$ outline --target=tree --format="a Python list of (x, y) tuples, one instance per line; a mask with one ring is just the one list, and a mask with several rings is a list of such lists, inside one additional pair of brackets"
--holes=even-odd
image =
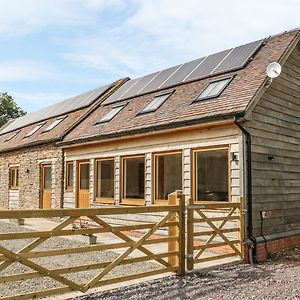
[(6, 93), (0, 93), (0, 127), (2, 127), (8, 120), (16, 118), (22, 116), (26, 114), (26, 112), (21, 109), (15, 102), (12, 96), (11, 96)]

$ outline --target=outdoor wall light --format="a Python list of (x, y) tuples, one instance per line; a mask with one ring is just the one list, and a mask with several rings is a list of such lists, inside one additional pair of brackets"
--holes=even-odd
[(270, 161), (274, 160), (274, 156), (270, 155), (268, 157), (269, 162)]

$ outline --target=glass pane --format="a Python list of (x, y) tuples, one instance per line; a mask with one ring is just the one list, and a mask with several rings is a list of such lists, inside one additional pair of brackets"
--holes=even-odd
[(209, 94), (209, 96), (212, 96), (217, 95), (221, 92), (224, 87), (228, 82), (231, 79), (225, 79), (227, 80), (223, 80), (218, 82), (217, 83), (214, 88)]
[(122, 106), (115, 107), (110, 110), (112, 111), (110, 111), (99, 120), (98, 123), (105, 122), (109, 121), (120, 112), (125, 105), (120, 105)]
[(16, 180), (15, 178), (16, 186), (17, 188), (19, 185), (19, 169), (16, 169), (15, 172)]
[(80, 189), (87, 190), (89, 189), (89, 164), (87, 163), (83, 164), (80, 164)]
[(204, 90), (201, 94), (199, 98), (204, 98), (210, 95), (210, 94), (217, 84), (217, 82), (216, 82), (209, 84)]
[(123, 179), (125, 183), (124, 184), (124, 198), (140, 199), (144, 199), (144, 195), (145, 169), (144, 157), (139, 157), (141, 158), (128, 158), (124, 159), (124, 174)]
[(228, 150), (224, 148), (224, 150), (206, 151), (196, 152), (196, 201), (228, 201)]
[(151, 112), (156, 110), (164, 101), (166, 101), (171, 94), (172, 93), (170, 93), (162, 95), (158, 96), (157, 96), (143, 109), (142, 109), (141, 113), (147, 112)]
[(45, 167), (44, 168), (44, 189), (49, 189), (47, 190), (51, 189), (51, 167), (49, 166)]
[(103, 198), (114, 198), (114, 160), (104, 160), (102, 161), (98, 161), (97, 164), (97, 171), (96, 186), (97, 184), (96, 193), (96, 197)]
[(68, 188), (73, 187), (74, 178), (73, 169), (73, 163), (68, 163), (67, 166), (67, 186)]
[(156, 199), (168, 199), (168, 195), (176, 190), (182, 190), (182, 154), (173, 154), (171, 155), (164, 155), (156, 156), (156, 162), (155, 160), (156, 168)]
[(9, 176), (9, 186), (12, 187), (14, 186), (14, 169), (10, 169)]

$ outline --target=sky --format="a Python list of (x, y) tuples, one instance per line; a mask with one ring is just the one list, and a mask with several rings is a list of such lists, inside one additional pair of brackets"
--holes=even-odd
[(208, 1), (198, 0), (67, 0), (0, 0), (0, 92), (6, 92), (13, 96), (18, 105), (28, 112), (34, 111), (67, 98), (109, 83), (124, 77), (134, 78), (143, 75), (265, 37), (295, 28), (300, 26), (299, 18), (300, 0), (254, 0), (250, 1), (232, 0), (212, 0)]

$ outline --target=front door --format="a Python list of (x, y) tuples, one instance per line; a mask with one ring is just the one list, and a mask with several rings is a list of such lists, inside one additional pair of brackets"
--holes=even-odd
[(41, 208), (44, 209), (51, 208), (51, 187), (52, 183), (51, 176), (51, 165), (42, 165), (41, 168)]
[(79, 162), (78, 165), (78, 191), (77, 196), (78, 194), (78, 199), (77, 204), (78, 208), (88, 208), (90, 207), (89, 192), (89, 187), (90, 180), (89, 176), (90, 172), (90, 166), (89, 162)]

